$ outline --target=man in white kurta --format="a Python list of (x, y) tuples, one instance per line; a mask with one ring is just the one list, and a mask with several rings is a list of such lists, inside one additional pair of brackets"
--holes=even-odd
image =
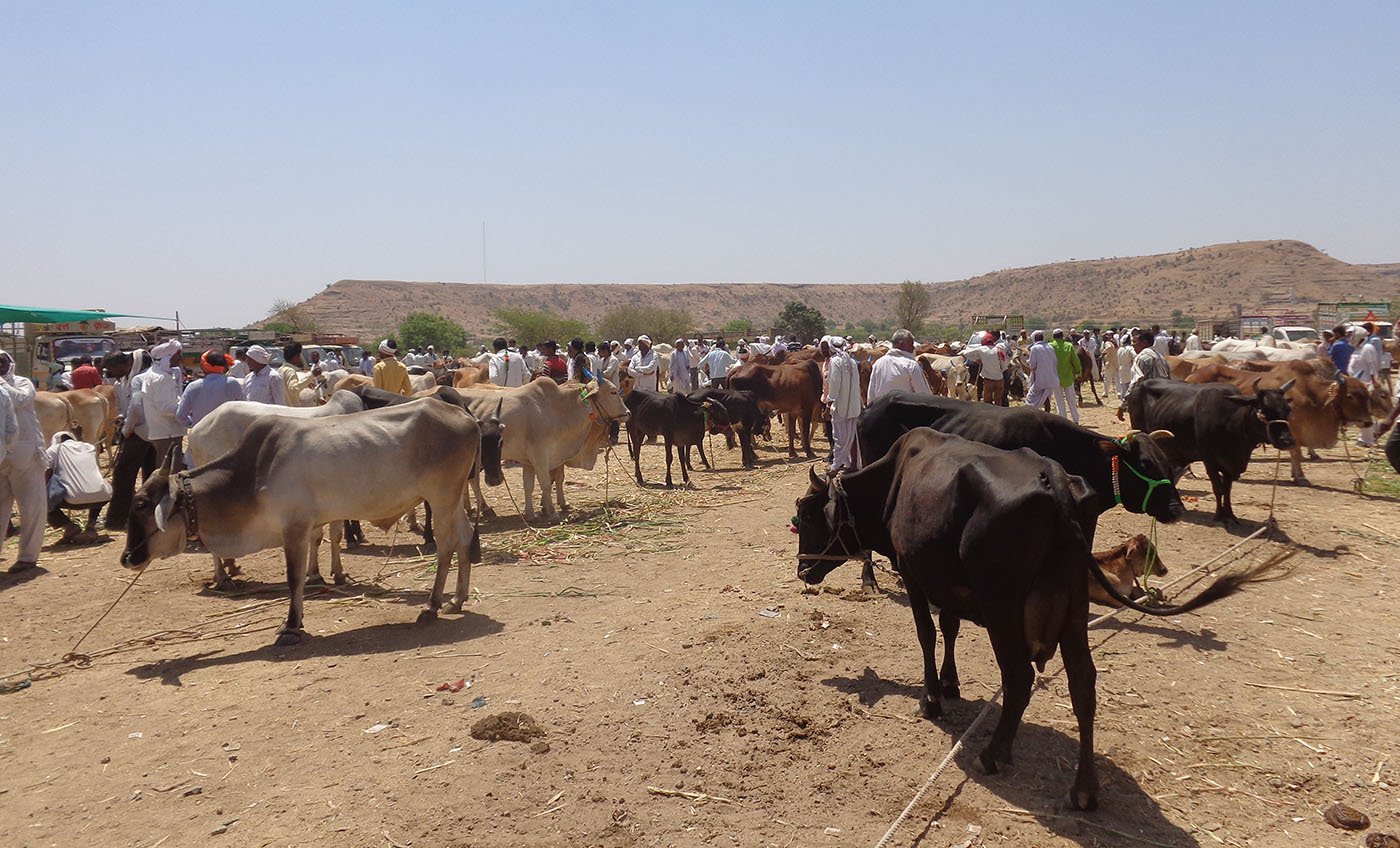
[(15, 573), (36, 567), (38, 561), (48, 512), (45, 479), (45, 447), (35, 407), (36, 389), (30, 380), (15, 373), (15, 363), (9, 353), (0, 349), (0, 391), (7, 395), (13, 415), (14, 428), (11, 432), (8, 422), (2, 427), (11, 433), (4, 457), (0, 461), (0, 547), (8, 530), (13, 508), (17, 501), (21, 520), (21, 530), (18, 555), (8, 571)]
[(906, 329), (899, 329), (892, 337), (893, 348), (874, 363), (867, 394), (870, 404), (880, 397), (894, 391), (904, 391), (932, 396), (932, 391), (913, 353), (914, 345), (912, 333)]
[(183, 388), (183, 382), (178, 363), (181, 347), (179, 341), (171, 340), (154, 347), (151, 351), (153, 362), (152, 366), (133, 380), (129, 415), (123, 427), (124, 436), (133, 432), (138, 424), (144, 423), (148, 440), (155, 448), (158, 459), (163, 461), (171, 448), (180, 444), (187, 429), (178, 417), (177, 411)]
[(1059, 387), (1058, 360), (1054, 351), (1045, 340), (1043, 330), (1036, 330), (1032, 336), (1033, 342), (1028, 355), (1028, 364), (1031, 374), (1030, 386), (1026, 398), (1027, 405), (1033, 408), (1043, 407)]
[(675, 342), (674, 348), (670, 356), (669, 369), (671, 389), (672, 393), (688, 394), (693, 388), (691, 384), (691, 356), (684, 339), (678, 338)]
[(833, 473), (842, 470), (858, 470), (859, 462), (854, 449), (856, 441), (856, 421), (862, 410), (858, 364), (845, 351), (845, 339), (831, 336), (827, 341), (830, 351), (828, 363), (828, 397), (823, 399), (830, 410), (833, 440), (833, 455), (830, 469)]
[(656, 353), (652, 348), (649, 336), (643, 335), (637, 339), (637, 349), (632, 355), (629, 362), (629, 372), (635, 380), (634, 388), (640, 388), (652, 391), (659, 391), (660, 371)]

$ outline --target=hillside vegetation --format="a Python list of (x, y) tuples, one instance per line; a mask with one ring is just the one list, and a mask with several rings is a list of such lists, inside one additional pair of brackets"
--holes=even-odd
[[(1168, 323), (1174, 313), (1195, 318), (1228, 317), (1237, 303), (1248, 313), (1259, 308), (1309, 311), (1316, 302), (1343, 299), (1400, 301), (1400, 265), (1354, 265), (1333, 258), (1299, 241), (1267, 241), (1215, 245), (1150, 256), (1074, 261), (997, 271), (968, 279), (933, 284), (929, 323), (966, 325), (973, 316), (991, 312), (1028, 315), (1059, 324), (1120, 321)], [(816, 308), (839, 327), (858, 327), (863, 320), (888, 325), (895, 312), (900, 283), (836, 284), (721, 283), (701, 284), (488, 284), (341, 279), (300, 305), (321, 328), (368, 336), (396, 327), (410, 312), (430, 311), (452, 319), (480, 338), (497, 332), (493, 312), (502, 309), (543, 309), (594, 325), (610, 310), (625, 305), (680, 308), (694, 317), (703, 329), (715, 329), (734, 319), (746, 319), (766, 328), (787, 302), (798, 299)]]

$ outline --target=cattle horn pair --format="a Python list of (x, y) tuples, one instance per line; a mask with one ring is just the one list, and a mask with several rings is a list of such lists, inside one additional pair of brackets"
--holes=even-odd
[(1145, 436), (1150, 439), (1169, 438), (1174, 438), (1174, 433), (1168, 430), (1160, 429), (1145, 433), (1142, 431), (1134, 429), (1130, 429), (1124, 436), (1122, 441), (1126, 442), (1134, 439), (1140, 436)]

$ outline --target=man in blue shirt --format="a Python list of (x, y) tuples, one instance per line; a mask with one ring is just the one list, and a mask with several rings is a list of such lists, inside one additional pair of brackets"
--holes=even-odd
[(1343, 325), (1339, 325), (1332, 330), (1336, 339), (1328, 349), (1328, 354), (1338, 371), (1346, 374), (1354, 349), (1347, 339), (1347, 328)]

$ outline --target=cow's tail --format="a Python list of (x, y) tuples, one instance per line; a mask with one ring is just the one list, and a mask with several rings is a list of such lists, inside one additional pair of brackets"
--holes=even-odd
[(1098, 562), (1091, 555), (1088, 560), (1091, 572), (1108, 594), (1124, 606), (1139, 612), (1156, 616), (1170, 616), (1184, 614), (1203, 607), (1236, 593), (1249, 584), (1279, 578), (1282, 574), (1275, 573), (1279, 566), (1296, 553), (1296, 549), (1290, 549), (1276, 554), (1263, 562), (1245, 570), (1224, 574), (1217, 578), (1198, 595), (1181, 604), (1166, 606), (1145, 605), (1128, 598), (1122, 594), (1104, 572)]

